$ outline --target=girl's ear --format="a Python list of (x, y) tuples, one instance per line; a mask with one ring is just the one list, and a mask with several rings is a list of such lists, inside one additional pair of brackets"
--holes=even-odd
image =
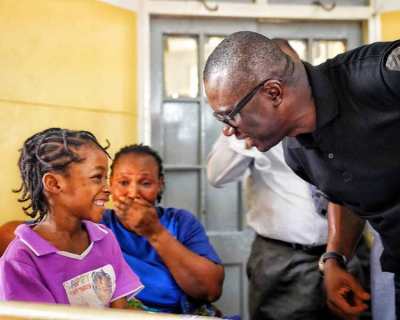
[(49, 172), (46, 172), (42, 178), (42, 181), (44, 189), (46, 192), (54, 194), (60, 193), (62, 188), (61, 187), (62, 184), (60, 180), (61, 178), (61, 176), (60, 175)]

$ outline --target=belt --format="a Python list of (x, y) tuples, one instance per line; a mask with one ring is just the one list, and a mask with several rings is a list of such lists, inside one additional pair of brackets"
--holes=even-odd
[(296, 250), (300, 250), (311, 255), (321, 256), (325, 251), (326, 253), (326, 245), (319, 245), (315, 246), (309, 245), (304, 245), (296, 243), (287, 242), (280, 240), (263, 237), (258, 235), (258, 236), (267, 241), (273, 242), (277, 244), (292, 248), (292, 249)]

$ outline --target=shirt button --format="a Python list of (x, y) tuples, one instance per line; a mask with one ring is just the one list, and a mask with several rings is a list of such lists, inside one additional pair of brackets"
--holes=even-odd
[(342, 173), (342, 176), (345, 182), (350, 182), (352, 179), (352, 174), (348, 172), (346, 172), (346, 171)]
[(329, 159), (333, 159), (334, 158), (334, 154), (333, 153), (329, 153), (328, 156)]

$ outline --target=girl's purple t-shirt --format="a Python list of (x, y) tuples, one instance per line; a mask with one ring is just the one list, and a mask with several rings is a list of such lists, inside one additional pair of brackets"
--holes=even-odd
[(5, 253), (0, 259), (0, 301), (22, 301), (106, 307), (112, 302), (122, 297), (131, 297), (137, 294), (143, 287), (142, 283), (123, 258), (120, 248), (113, 234), (107, 227), (88, 221), (83, 221), (89, 236), (91, 244), (82, 254), (78, 255), (67, 252), (59, 251), (52, 245), (33, 231), (29, 225), (21, 225), (15, 230), (16, 237), (7, 249)]

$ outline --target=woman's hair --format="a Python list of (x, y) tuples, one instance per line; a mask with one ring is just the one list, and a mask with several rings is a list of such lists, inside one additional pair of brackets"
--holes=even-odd
[(25, 141), (20, 152), (18, 164), (22, 180), (21, 188), (12, 191), (17, 193), (21, 193), (18, 202), (23, 203), (28, 202), (27, 206), (23, 207), (24, 212), (29, 216), (37, 221), (41, 221), (45, 217), (49, 210), (48, 203), (43, 191), (43, 184), (42, 179), (45, 173), (50, 172), (65, 172), (69, 164), (74, 162), (77, 163), (84, 160), (73, 150), (83, 145), (92, 143), (106, 154), (110, 158), (106, 150), (109, 146), (108, 140), (106, 148), (101, 146), (94, 135), (87, 131), (79, 131), (57, 128), (50, 128), (33, 135)]
[[(159, 177), (160, 178), (164, 178), (164, 174), (163, 161), (159, 154), (155, 150), (150, 147), (146, 145), (140, 144), (132, 144), (134, 145), (129, 145), (122, 148), (115, 154), (113, 161), (111, 165), (111, 176), (113, 176), (114, 168), (119, 158), (125, 155), (131, 154), (148, 155), (152, 157), (156, 162), (158, 167)], [(157, 197), (157, 201), (160, 202), (162, 198), (163, 190), (161, 190)]]

